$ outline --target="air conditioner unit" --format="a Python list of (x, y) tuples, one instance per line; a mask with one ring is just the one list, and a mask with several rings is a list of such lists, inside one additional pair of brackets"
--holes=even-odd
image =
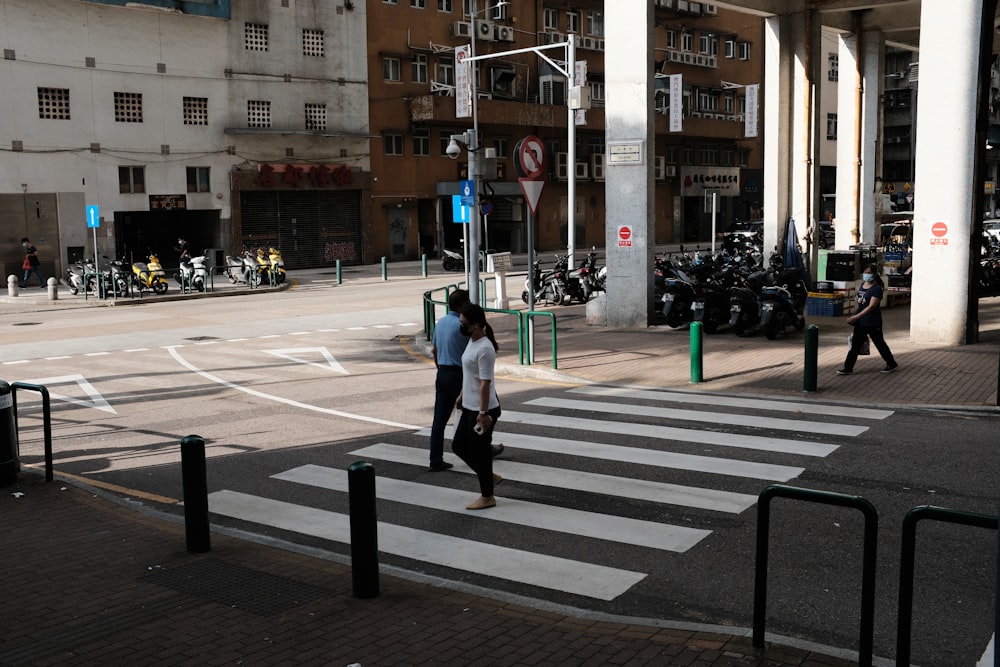
[(605, 39), (595, 39), (594, 42), (595, 42), (594, 46), (595, 50), (600, 51), (605, 51)]
[(539, 103), (553, 105), (562, 105), (566, 103), (566, 80), (563, 76), (549, 75), (539, 76)]
[(688, 7), (689, 3), (688, 0), (676, 0), (677, 10), (684, 12), (688, 11)]
[(594, 50), (594, 39), (589, 37), (581, 37), (578, 41), (578, 47), (583, 49)]
[(671, 62), (679, 62), (682, 60), (682, 56), (681, 52), (675, 51), (670, 51), (669, 54)]
[(457, 21), (453, 23), (452, 33), (454, 37), (471, 37), (471, 24), (466, 22)]
[(556, 153), (556, 158), (555, 162), (556, 170), (555, 176), (556, 180), (564, 181), (568, 179), (568, 154), (564, 152)]
[(589, 179), (589, 164), (585, 162), (577, 162), (575, 165), (575, 179)]
[(693, 54), (689, 53), (684, 53), (682, 57), (683, 62), (687, 64), (692, 64), (694, 60), (694, 58)]
[(508, 26), (498, 25), (496, 28), (495, 37), (497, 41), (506, 42), (510, 43), (515, 41), (514, 30), (512, 27)]
[(702, 3), (700, 2), (688, 1), (688, 12), (693, 14), (702, 15)]
[(655, 180), (665, 180), (666, 160), (665, 156), (655, 156), (654, 161), (654, 176)]
[(670, 0), (654, 0), (654, 8), (669, 8)]
[(544, 32), (543, 35), (543, 41), (545, 45), (552, 44), (562, 43), (567, 41), (565, 33), (555, 32)]
[(495, 24), (491, 21), (478, 21), (475, 23), (477, 32), (476, 35), (477, 39), (484, 41), (495, 41)]
[(717, 5), (709, 3), (704, 3), (703, 8), (704, 14), (713, 16), (717, 15)]
[(704, 66), (711, 68), (717, 68), (717, 56), (706, 56), (704, 60)]
[(698, 66), (704, 66), (705, 62), (705, 57), (701, 55), (695, 55), (693, 64), (694, 64)]
[(595, 181), (605, 181), (605, 154), (593, 154), (590, 158), (590, 169), (592, 176)]

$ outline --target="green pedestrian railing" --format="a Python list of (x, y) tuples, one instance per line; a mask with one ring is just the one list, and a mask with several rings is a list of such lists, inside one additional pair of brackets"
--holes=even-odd
[(772, 498), (779, 497), (858, 509), (863, 513), (865, 519), (864, 528), (859, 649), (858, 663), (863, 667), (871, 667), (873, 660), (873, 649), (878, 515), (874, 506), (864, 497), (779, 485), (769, 485), (759, 495), (757, 518), (752, 643), (755, 648), (765, 648), (765, 627), (769, 541), (770, 505)]

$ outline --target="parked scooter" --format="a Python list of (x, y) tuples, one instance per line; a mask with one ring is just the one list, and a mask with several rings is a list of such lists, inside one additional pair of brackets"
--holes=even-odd
[(566, 269), (568, 260), (566, 256), (558, 256), (552, 270), (541, 271), (538, 259), (533, 264), (531, 275), (525, 281), (525, 288), (522, 294), (522, 300), (528, 304), (528, 289), (534, 290), (534, 302), (539, 303), (561, 305), (568, 302), (570, 298), (568, 294), (565, 279)]
[[(65, 280), (72, 295), (77, 295), (78, 293), (87, 289), (87, 284), (85, 280), (85, 274), (89, 271), (86, 267), (85, 261), (81, 260), (72, 264), (67, 268)], [(91, 277), (91, 282), (94, 280)]]
[(157, 294), (162, 294), (166, 292), (169, 284), (167, 280), (165, 272), (160, 264), (156, 255), (152, 254), (148, 258), (148, 263), (138, 262), (132, 263), (133, 278), (134, 284), (138, 286), (140, 290), (150, 289)]
[(797, 269), (785, 269), (778, 274), (774, 285), (763, 288), (761, 294), (761, 307), (760, 326), (769, 340), (773, 340), (789, 326), (801, 331), (805, 326), (804, 309), (808, 294), (807, 288)]
[(122, 260), (115, 259), (109, 261), (107, 270), (103, 271), (105, 283), (112, 290), (114, 295), (119, 296), (127, 296), (131, 294), (132, 274), (126, 263)]
[[(456, 250), (442, 249), (443, 256), (442, 263), (444, 270), (459, 272), (465, 271), (465, 262), (462, 249)], [(479, 254), (479, 267), (480, 271), (485, 270), (486, 264), (486, 253), (480, 249)], [(462, 241), (464, 249), (464, 238)]]
[(200, 292), (206, 290), (208, 281), (208, 271), (206, 265), (207, 258), (203, 255), (190, 257), (181, 261), (178, 274), (175, 274), (175, 279), (181, 284), (182, 289), (186, 287)]
[(240, 283), (255, 286), (260, 284), (260, 276), (256, 260), (245, 251), (242, 255), (226, 256), (226, 268), (225, 272), (227, 277), (232, 284)]
[(575, 301), (586, 303), (597, 289), (597, 282), (596, 251), (591, 251), (576, 269), (570, 270), (566, 275), (566, 291), (570, 302)]
[(268, 252), (268, 259), (271, 271), (275, 276), (277, 284), (280, 284), (284, 282), (286, 278), (286, 272), (284, 266), (284, 262), (280, 252), (277, 248), (269, 247)]

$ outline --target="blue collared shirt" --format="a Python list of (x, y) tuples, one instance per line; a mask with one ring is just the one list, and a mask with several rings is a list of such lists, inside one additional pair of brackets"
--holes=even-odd
[(439, 366), (461, 366), (463, 354), (470, 338), (460, 333), (460, 326), (459, 313), (450, 310), (449, 313), (438, 321), (433, 336), (432, 343), (436, 351), (436, 358)]

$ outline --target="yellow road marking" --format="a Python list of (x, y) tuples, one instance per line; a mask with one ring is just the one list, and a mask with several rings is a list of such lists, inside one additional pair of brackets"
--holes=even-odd
[[(86, 484), (117, 493), (150, 501), (168, 505), (175, 505), (181, 502), (179, 500), (117, 485), (90, 478), (62, 472), (58, 472), (59, 476), (65, 478), (82, 482)], [(22, 464), (27, 468), (44, 471), (44, 465), (28, 464)]]

